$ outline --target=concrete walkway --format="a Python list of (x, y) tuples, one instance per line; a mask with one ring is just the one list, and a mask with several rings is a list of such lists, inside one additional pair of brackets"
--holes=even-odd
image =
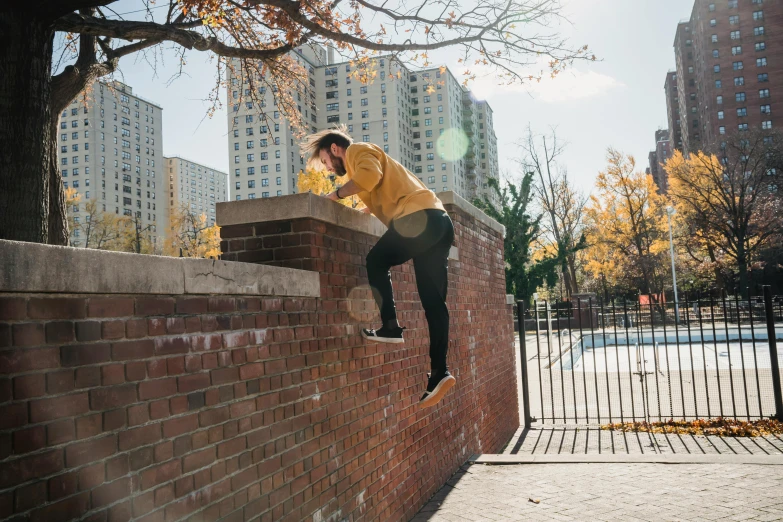
[(694, 464), (618, 463), (559, 463), (506, 465), (466, 464), (433, 498), (414, 518), (415, 522), (574, 520), (647, 520), (651, 521), (672, 520), (783, 520), (783, 465), (761, 465), (770, 457), (754, 457), (759, 464), (716, 463)]

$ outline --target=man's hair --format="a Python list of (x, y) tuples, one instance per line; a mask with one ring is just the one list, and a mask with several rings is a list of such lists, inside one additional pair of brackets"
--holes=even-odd
[(306, 136), (300, 146), (304, 156), (310, 155), (307, 161), (309, 167), (322, 167), (320, 159), (320, 152), (323, 150), (329, 150), (333, 143), (342, 148), (347, 148), (354, 142), (348, 133), (345, 124), (341, 124), (331, 128)]

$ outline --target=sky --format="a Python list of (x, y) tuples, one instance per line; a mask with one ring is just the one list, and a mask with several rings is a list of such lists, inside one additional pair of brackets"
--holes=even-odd
[[(638, 168), (642, 170), (647, 166), (647, 153), (654, 148), (654, 131), (667, 126), (664, 87), (666, 72), (674, 68), (673, 42), (677, 23), (690, 15), (692, 0), (561, 0), (568, 22), (558, 26), (558, 30), (575, 46), (588, 45), (597, 58), (597, 62), (581, 62), (555, 78), (525, 87), (499, 87), (491, 77), (481, 77), (470, 85), (477, 98), (487, 100), (494, 112), (501, 176), (514, 179), (520, 173), (515, 161), (520, 157), (519, 144), (529, 123), (535, 133), (545, 133), (555, 128), (560, 141), (567, 144), (560, 162), (578, 186), (589, 194), (599, 171), (605, 168), (607, 147), (611, 147), (636, 157)], [(132, 86), (135, 94), (155, 102), (163, 107), (163, 146), (165, 156), (178, 155), (226, 172), (229, 168), (225, 107), (211, 118), (205, 116), (210, 103), (205, 101), (215, 81), (215, 63), (206, 53), (188, 52), (182, 76), (172, 78), (179, 66), (173, 52), (163, 51), (155, 73), (148, 60), (139, 55), (122, 58), (116, 78)], [(456, 63), (457, 54), (451, 50), (429, 55), (433, 62), (450, 66), (457, 73), (465, 68)], [(112, 6), (117, 13), (126, 13), (141, 8), (138, 0), (123, 0)]]

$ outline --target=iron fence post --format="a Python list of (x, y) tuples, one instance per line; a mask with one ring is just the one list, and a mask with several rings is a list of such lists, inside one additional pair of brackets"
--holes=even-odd
[(771, 365), (773, 386), (775, 402), (775, 418), (779, 420), (783, 420), (783, 394), (781, 391), (781, 383), (776, 343), (775, 320), (771, 291), (771, 287), (767, 285), (763, 287), (765, 309)]
[(531, 420), (529, 399), (528, 376), (527, 368), (526, 347), (524, 319), (524, 302), (520, 299), (517, 303), (520, 343), (521, 372), (522, 384), (522, 394), (524, 413), (524, 429), (529, 429), (531, 425)]

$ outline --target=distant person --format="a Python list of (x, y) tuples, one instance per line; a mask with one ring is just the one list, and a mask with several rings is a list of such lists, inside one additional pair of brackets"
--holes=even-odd
[(453, 224), (439, 199), (420, 180), (387, 154), (378, 145), (367, 143), (354, 143), (343, 125), (310, 135), (303, 142), (303, 152), (309, 156), (308, 165), (323, 166), (337, 176), (347, 175), (349, 181), (326, 197), (334, 201), (356, 195), (368, 206), (366, 212), (377, 216), (388, 229), (367, 255), (366, 264), (369, 283), (380, 312), (382, 323), (379, 329), (362, 329), (362, 336), (368, 340), (389, 343), (403, 343), (403, 328), (398, 323), (392, 288), (390, 268), (413, 260), (418, 291), (429, 327), (431, 369), (426, 390), (419, 403), (423, 407), (434, 406), (457, 381), (449, 372), (446, 361), (449, 333), (449, 313), (446, 303), (448, 279), (448, 255), (454, 239)]

